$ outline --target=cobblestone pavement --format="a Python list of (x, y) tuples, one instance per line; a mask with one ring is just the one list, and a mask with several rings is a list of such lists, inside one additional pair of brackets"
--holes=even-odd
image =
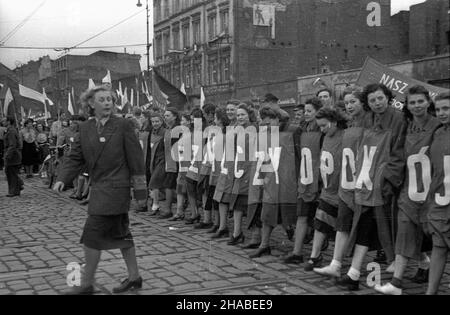
[[(226, 245), (227, 240), (211, 241), (205, 232), (194, 230), (181, 222), (173, 223), (152, 218), (145, 214), (136, 214), (130, 211), (131, 229), (135, 239), (139, 265), (144, 282), (143, 290), (131, 294), (149, 295), (154, 294), (221, 295), (304, 295), (317, 294), (375, 294), (375, 291), (366, 285), (365, 272), (361, 281), (361, 290), (356, 292), (345, 292), (335, 286), (333, 280), (325, 279), (317, 275), (303, 271), (302, 266), (285, 265), (281, 259), (292, 250), (293, 243), (288, 241), (282, 228), (276, 228), (272, 242), (272, 255), (252, 260), (247, 257), (250, 251)], [(65, 267), (72, 262), (83, 263), (83, 251), (79, 241), (86, 214), (86, 208), (68, 198), (69, 192), (59, 195), (44, 187), (41, 179), (36, 178), (25, 180), (25, 190), (20, 198), (6, 198), (7, 188), (3, 172), (0, 176), (0, 295), (11, 294), (33, 294), (48, 295), (61, 294), (69, 289), (66, 283), (68, 272)], [(127, 277), (126, 268), (119, 251), (104, 251), (98, 270), (96, 288), (99, 294), (110, 294), (114, 286)], [(405, 280), (406, 294), (424, 294), (427, 285), (418, 285)], [(448, 263), (442, 283), (441, 294), (450, 294), (450, 263)], [(332, 259), (332, 243), (324, 256), (326, 264)], [(417, 263), (407, 269), (406, 279), (414, 274)], [(388, 281), (391, 276), (383, 271), (382, 282)], [(347, 258), (343, 270), (347, 270), (349, 261)], [(304, 253), (310, 253), (311, 247), (307, 246)], [(372, 255), (367, 262), (373, 261)], [(382, 265), (383, 270), (387, 267)]]

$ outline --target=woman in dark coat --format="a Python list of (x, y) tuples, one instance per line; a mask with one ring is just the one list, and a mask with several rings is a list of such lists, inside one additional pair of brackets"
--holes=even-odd
[(7, 197), (11, 197), (20, 196), (20, 192), (22, 188), (23, 184), (22, 180), (19, 177), (19, 170), (21, 163), (22, 158), (20, 148), (20, 142), (18, 133), (15, 127), (15, 119), (12, 117), (8, 117), (6, 121), (6, 125), (7, 129), (4, 140), (4, 156), (5, 172), (7, 177), (8, 185), (8, 193)]
[(39, 153), (37, 144), (36, 140), (37, 136), (37, 131), (33, 128), (33, 119), (28, 119), (25, 123), (25, 127), (21, 130), (21, 134), (23, 139), (22, 158), (22, 165), (24, 165), (26, 172), (26, 178), (33, 178), (32, 170), (34, 165), (39, 165)]

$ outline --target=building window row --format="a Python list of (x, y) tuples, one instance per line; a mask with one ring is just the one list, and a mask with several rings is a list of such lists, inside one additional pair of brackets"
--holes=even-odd
[(154, 0), (154, 6), (153, 4), (154, 12), (154, 18), (155, 22), (158, 22), (187, 9), (204, 1), (205, 0)]

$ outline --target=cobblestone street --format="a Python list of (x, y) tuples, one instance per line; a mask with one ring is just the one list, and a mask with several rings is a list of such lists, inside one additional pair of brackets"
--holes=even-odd
[[(134, 209), (130, 212), (131, 230), (135, 239), (139, 265), (144, 282), (144, 289), (134, 294), (147, 295), (157, 294), (220, 295), (260, 295), (355, 294), (362, 295), (376, 293), (366, 285), (365, 270), (361, 282), (361, 290), (356, 292), (341, 291), (333, 282), (311, 273), (304, 272), (302, 266), (282, 264), (282, 258), (292, 250), (293, 243), (288, 240), (280, 227), (276, 229), (272, 242), (272, 255), (253, 260), (248, 258), (249, 251), (226, 245), (227, 240), (211, 241), (205, 231), (197, 231), (181, 222), (173, 223), (152, 218), (145, 214), (135, 214)], [(0, 295), (11, 294), (33, 294), (46, 295), (61, 294), (69, 289), (66, 283), (67, 272), (66, 265), (72, 262), (83, 263), (83, 249), (79, 241), (86, 215), (87, 208), (68, 198), (69, 192), (59, 195), (44, 187), (42, 181), (36, 177), (25, 181), (25, 190), (20, 198), (6, 198), (7, 188), (3, 172), (0, 176)], [(126, 268), (119, 251), (103, 252), (101, 263), (98, 268), (96, 288), (99, 294), (110, 294), (114, 286), (127, 277)], [(405, 278), (405, 294), (424, 294), (427, 285), (416, 285)], [(448, 262), (440, 293), (450, 295), (450, 264)], [(406, 272), (407, 279), (415, 274), (417, 263), (413, 263)], [(331, 260), (333, 242), (325, 255), (325, 264)], [(382, 272), (382, 282), (389, 280), (392, 275)], [(310, 253), (311, 247), (307, 245), (305, 253)], [(349, 259), (342, 270), (347, 271)], [(373, 261), (373, 252), (367, 261)]]

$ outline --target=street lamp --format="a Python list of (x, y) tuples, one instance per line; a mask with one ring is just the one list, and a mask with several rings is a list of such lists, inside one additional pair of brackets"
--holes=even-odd
[[(148, 0), (146, 0), (146, 13), (147, 31), (147, 43), (146, 47), (147, 53), (147, 75), (149, 75), (150, 71), (150, 46), (151, 48), (150, 40), (149, 16), (149, 11)], [(138, 7), (142, 7), (142, 4), (140, 0), (137, 1), (139, 2), (135, 5)]]

